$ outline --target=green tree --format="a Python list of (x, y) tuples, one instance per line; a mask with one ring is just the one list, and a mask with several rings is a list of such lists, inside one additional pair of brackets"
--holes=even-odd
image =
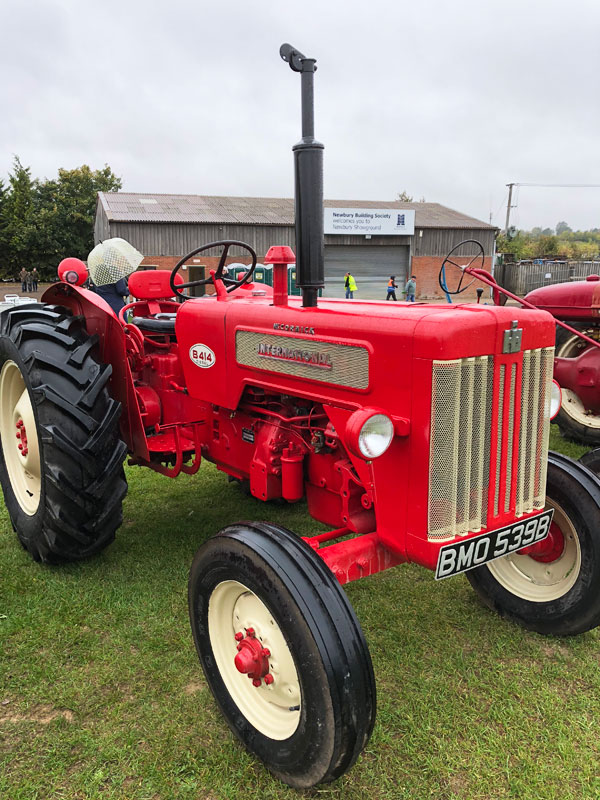
[(36, 229), (33, 215), (35, 194), (35, 186), (31, 176), (30, 168), (23, 166), (18, 156), (14, 156), (13, 169), (9, 176), (9, 187), (4, 196), (2, 204), (2, 217), (0, 223), (6, 250), (6, 265), (4, 269), (8, 275), (16, 275), (23, 266), (30, 266), (30, 252), (35, 249)]
[(571, 232), (572, 229), (570, 227), (565, 221), (561, 221), (557, 223), (555, 230), (557, 236), (559, 236), (564, 233), (567, 232)]
[(64, 256), (73, 256), (85, 259), (93, 246), (93, 226), (98, 191), (109, 192), (119, 190), (122, 186), (122, 180), (114, 174), (107, 164), (102, 170), (93, 170), (87, 164), (72, 170), (59, 169), (57, 179), (39, 184), (38, 191), (40, 219), (45, 232), (45, 252), (52, 253), (54, 265)]
[(6, 205), (7, 191), (5, 187), (4, 181), (0, 179), (0, 277), (7, 277), (8, 273), (8, 264), (9, 250), (6, 232), (6, 216), (5, 209)]
[[(407, 190), (403, 190), (403, 191), (397, 194), (397, 201), (408, 202), (410, 203), (414, 201), (413, 197), (409, 195), (406, 191)], [(424, 197), (423, 200), (424, 202)]]

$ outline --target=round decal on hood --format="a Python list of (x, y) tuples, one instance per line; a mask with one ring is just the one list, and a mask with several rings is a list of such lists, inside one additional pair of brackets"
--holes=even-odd
[(198, 366), (202, 368), (209, 368), (215, 365), (215, 354), (208, 346), (198, 343), (190, 347), (189, 354), (190, 360)]

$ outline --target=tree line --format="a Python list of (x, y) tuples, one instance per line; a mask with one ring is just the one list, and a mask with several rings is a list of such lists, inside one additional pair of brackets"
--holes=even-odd
[(573, 231), (566, 222), (560, 221), (554, 229), (548, 228), (534, 227), (531, 231), (510, 228), (507, 235), (499, 234), (497, 240), (497, 249), (498, 253), (512, 254), (515, 260), (520, 260), (538, 258), (550, 258), (560, 260), (600, 260), (600, 228), (596, 228), (586, 231)]
[(7, 182), (0, 180), (0, 278), (16, 278), (22, 268), (29, 270), (36, 266), (42, 280), (55, 280), (58, 263), (65, 257), (72, 256), (85, 259), (94, 245), (93, 236), (94, 216), (98, 191), (110, 192), (120, 190), (123, 183), (106, 164), (103, 169), (93, 170), (87, 165), (71, 169), (59, 169), (56, 178), (32, 179), (31, 169), (22, 164), (16, 155)]

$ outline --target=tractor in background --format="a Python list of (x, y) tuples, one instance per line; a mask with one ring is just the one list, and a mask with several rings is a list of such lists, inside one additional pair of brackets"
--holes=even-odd
[[(38, 561), (58, 563), (96, 555), (111, 542), (121, 522), (126, 487), (123, 459), (170, 477), (197, 472), (206, 459), (261, 501), (306, 502), (309, 514), (329, 529), (305, 539), (271, 522), (233, 522), (201, 545), (191, 566), (188, 589), (192, 633), (204, 675), (232, 731), (280, 780), (300, 789), (336, 779), (353, 765), (372, 734), (376, 709), (375, 678), (366, 640), (342, 585), (407, 561), (420, 564), (441, 579), (464, 574), (487, 607), (529, 629), (551, 635), (573, 635), (600, 624), (600, 486), (594, 475), (576, 462), (548, 451), (555, 325), (546, 311), (475, 305), (452, 306), (317, 299), (324, 282), (323, 147), (314, 137), (313, 82), (317, 62), (285, 44), (279, 54), (302, 79), (302, 138), (294, 147), (297, 252), (275, 245), (264, 260), (273, 265), (273, 287), (252, 282), (257, 254), (244, 242), (226, 241), (200, 247), (183, 257), (172, 272), (134, 272), (129, 285), (135, 301), (116, 315), (101, 297), (82, 288), (77, 264), (64, 269), (65, 278), (45, 291), (42, 305), (13, 307), (0, 315), (0, 480), (12, 524), (23, 547)], [(219, 264), (204, 281), (185, 281), (179, 272), (188, 259), (213, 246), (221, 249)], [(250, 254), (249, 270), (236, 278), (223, 274), (229, 252)], [(301, 298), (287, 295), (287, 265), (296, 262)], [(132, 271), (126, 250), (115, 246), (110, 259), (123, 273)], [(215, 294), (194, 298), (189, 291), (210, 280)]]
[[(600, 275), (590, 275), (581, 280), (543, 286), (528, 293), (523, 299), (497, 285), (495, 280), (483, 267), (483, 246), (475, 240), (467, 240), (458, 244), (445, 259), (440, 270), (439, 283), (450, 303), (452, 296), (463, 292), (477, 279), (491, 287), (494, 304), (504, 305), (508, 297), (526, 307), (548, 311), (556, 319), (556, 336), (554, 366), (554, 377), (561, 389), (560, 410), (555, 420), (564, 436), (585, 445), (597, 447), (600, 443)], [(446, 269), (449, 265), (461, 270), (460, 278), (449, 290)], [(600, 466), (600, 458), (596, 455), (587, 457), (586, 464)], [(476, 255), (466, 259), (464, 253), (469, 245), (476, 250)], [(454, 259), (462, 255), (465, 263), (458, 264)]]

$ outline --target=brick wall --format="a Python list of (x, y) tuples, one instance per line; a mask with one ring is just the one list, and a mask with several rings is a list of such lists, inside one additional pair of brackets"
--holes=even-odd
[[(412, 256), (412, 272), (416, 277), (417, 288), (416, 295), (416, 300), (439, 299), (444, 299), (445, 296), (438, 283), (438, 275), (444, 257)], [(454, 302), (469, 302), (477, 300), (476, 287), (484, 287), (484, 294), (481, 302), (489, 302), (489, 289), (482, 283), (476, 280), (469, 289), (455, 298)], [(446, 279), (449, 290), (455, 287), (459, 279), (459, 271), (449, 264), (446, 269)], [(485, 257), (483, 268), (491, 272), (492, 257)], [(469, 260), (463, 257), (455, 259), (457, 264), (465, 263)], [(472, 266), (480, 267), (482, 262), (478, 259)], [(466, 282), (471, 281), (470, 277)]]

